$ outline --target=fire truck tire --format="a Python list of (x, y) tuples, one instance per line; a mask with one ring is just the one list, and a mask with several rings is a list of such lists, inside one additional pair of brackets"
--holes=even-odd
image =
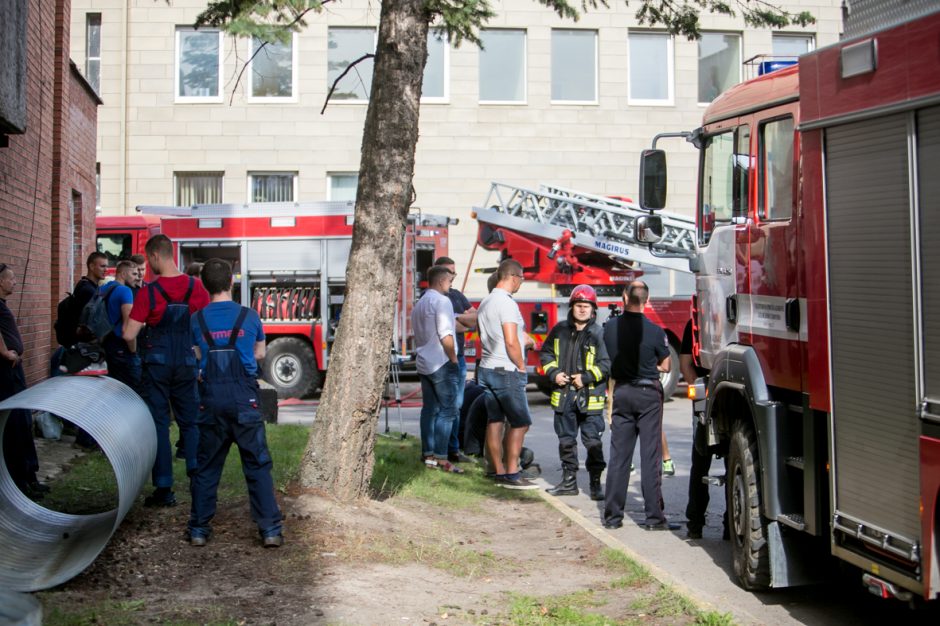
[(664, 398), (668, 400), (675, 392), (678, 385), (680, 374), (679, 358), (675, 348), (670, 343), (669, 348), (669, 357), (671, 365), (670, 371), (660, 373), (660, 381), (662, 385)]
[(273, 340), (268, 344), (263, 367), (263, 378), (275, 388), (280, 399), (305, 397), (315, 392), (322, 384), (322, 373), (317, 369), (315, 356), (311, 344), (301, 339), (290, 337), (283, 337)]
[(756, 469), (758, 453), (757, 441), (752, 426), (738, 420), (734, 425), (730, 443), (726, 489), (733, 570), (742, 587), (749, 590), (767, 589), (770, 584), (769, 546), (767, 540), (767, 521), (760, 513), (761, 494), (759, 477)]

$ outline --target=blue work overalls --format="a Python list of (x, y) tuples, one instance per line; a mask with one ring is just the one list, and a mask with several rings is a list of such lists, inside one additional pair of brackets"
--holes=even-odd
[(190, 535), (208, 537), (211, 531), (210, 523), (216, 511), (217, 491), (224, 463), (233, 442), (238, 448), (249, 495), (251, 514), (263, 538), (281, 534), (282, 516), (274, 495), (274, 487), (271, 474), (272, 460), (266, 443), (265, 430), (259, 405), (259, 388), (256, 380), (247, 373), (235, 346), (248, 310), (242, 307), (226, 344), (219, 345), (214, 342), (202, 311), (197, 313), (196, 319), (208, 348), (200, 388), (201, 403), (199, 417), (198, 467), (191, 479), (192, 506), (189, 527)]
[(181, 301), (173, 301), (158, 282), (148, 284), (151, 311), (155, 305), (155, 291), (168, 303), (158, 324), (147, 328), (141, 345), (143, 372), (141, 384), (142, 396), (150, 409), (157, 431), (157, 454), (152, 473), (153, 486), (167, 489), (173, 485), (172, 463), (174, 459), (169, 436), (170, 406), (178, 425), (185, 455), (187, 475), (195, 471), (198, 440), (196, 421), (199, 405), (197, 383), (197, 365), (193, 348), (189, 302), (196, 281), (190, 276), (188, 290)]

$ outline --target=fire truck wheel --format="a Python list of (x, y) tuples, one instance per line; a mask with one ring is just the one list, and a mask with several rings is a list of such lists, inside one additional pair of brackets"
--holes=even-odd
[(733, 428), (728, 459), (726, 493), (732, 554), (733, 570), (743, 588), (750, 590), (767, 589), (770, 583), (769, 550), (766, 535), (766, 521), (760, 512), (760, 482), (756, 467), (758, 448), (753, 429), (746, 423), (738, 421)]
[(669, 357), (671, 365), (670, 372), (660, 372), (660, 381), (662, 385), (664, 398), (668, 400), (675, 392), (678, 385), (680, 375), (679, 358), (675, 349), (670, 343), (669, 350)]
[(303, 340), (291, 337), (283, 337), (274, 340), (268, 345), (264, 365), (264, 379), (277, 389), (278, 398), (302, 398), (316, 392), (322, 381), (322, 373), (317, 369), (315, 356), (311, 345)]

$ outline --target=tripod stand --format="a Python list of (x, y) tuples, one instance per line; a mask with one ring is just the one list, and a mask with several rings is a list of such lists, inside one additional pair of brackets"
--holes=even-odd
[(385, 406), (385, 428), (384, 435), (388, 437), (390, 433), (389, 422), (389, 406), (391, 402), (392, 393), (394, 390), (394, 400), (397, 408), (401, 437), (401, 439), (405, 439), (406, 435), (403, 425), (402, 408), (402, 402), (400, 384), (400, 375), (402, 358), (393, 347), (390, 354), (390, 363), (389, 372), (386, 381), (384, 400)]

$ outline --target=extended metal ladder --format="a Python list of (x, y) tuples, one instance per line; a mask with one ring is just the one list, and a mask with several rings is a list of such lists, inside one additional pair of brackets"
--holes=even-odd
[[(689, 272), (688, 259), (657, 256), (647, 246), (636, 241), (633, 230), (633, 218), (649, 213), (635, 204), (611, 198), (541, 184), (538, 191), (503, 183), (493, 182), (483, 207), (473, 207), (478, 221), (508, 228), (557, 241), (566, 229), (572, 232), (574, 245), (616, 257), (673, 270)], [(664, 239), (653, 247), (663, 253), (693, 253), (695, 249), (695, 222), (689, 218), (671, 213), (657, 212), (663, 219)]]

